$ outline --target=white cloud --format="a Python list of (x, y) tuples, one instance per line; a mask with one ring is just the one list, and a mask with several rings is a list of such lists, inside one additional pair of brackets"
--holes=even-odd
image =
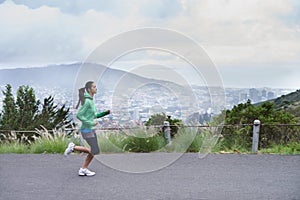
[(275, 66), (281, 69), (286, 65), (293, 66), (293, 74), (300, 75), (295, 69), (300, 64), (300, 36), (299, 13), (299, 3), (293, 1), (279, 0), (275, 1), (267, 0), (205, 0), (201, 1), (195, 0), (182, 0), (178, 1), (164, 0), (133, 0), (120, 3), (120, 1), (71, 0), (61, 1), (57, 0), (51, 1), (41, 1), (15, 0), (16, 4), (12, 1), (6, 1), (0, 5), (0, 67), (27, 65), (38, 65), (50, 63), (62, 63), (82, 61), (100, 44), (113, 36), (123, 32), (142, 27), (158, 27), (176, 30), (192, 38), (206, 49), (208, 54), (225, 74), (224, 70), (234, 67), (241, 68), (252, 65), (258, 68), (264, 66)]
[(60, 9), (53, 7), (43, 6), (33, 9), (23, 5), (16, 5), (11, 1), (7, 1), (0, 5), (0, 24), (1, 28), (0, 37), (0, 54), (1, 66), (18, 65), (33, 65), (45, 63), (57, 63), (77, 61), (81, 61), (95, 48), (106, 39), (123, 30), (131, 29), (139, 25), (144, 20), (141, 18), (135, 18), (134, 15), (129, 15), (125, 18), (119, 18), (106, 12), (100, 12), (90, 9), (80, 15), (71, 15), (62, 13)]
[[(76, 20), (74, 17), (61, 14), (58, 9), (44, 6), (37, 9), (29, 9), (28, 7), (21, 5), (16, 5), (9, 1), (8, 1), (0, 5), (0, 24), (2, 30), (0, 34), (0, 48), (1, 62), (6, 63), (14, 62), (28, 64), (26, 63), (61, 62), (76, 59), (82, 57), (80, 50), (82, 46), (78, 40), (79, 38), (76, 31)], [(66, 26), (67, 23), (70, 26)]]
[(294, 11), (289, 1), (224, 1), (202, 1), (196, 4), (196, 1), (186, 1), (187, 13), (177, 18), (171, 20), (168, 26), (184, 32), (189, 35), (205, 47), (214, 60), (221, 65), (226, 64), (236, 64), (264, 62), (279, 62), (286, 61), (299, 62), (300, 60), (298, 56), (300, 52), (300, 40), (299, 25), (291, 27), (282, 20), (281, 16), (289, 14)]

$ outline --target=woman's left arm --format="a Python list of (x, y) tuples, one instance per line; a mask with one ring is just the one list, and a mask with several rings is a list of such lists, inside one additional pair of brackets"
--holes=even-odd
[(110, 110), (105, 110), (107, 111), (101, 112), (96, 114), (96, 118), (100, 118), (105, 116), (109, 114), (110, 114)]

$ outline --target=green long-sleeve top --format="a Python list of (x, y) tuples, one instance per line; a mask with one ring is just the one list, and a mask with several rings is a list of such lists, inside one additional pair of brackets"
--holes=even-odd
[(90, 130), (94, 128), (94, 119), (102, 117), (110, 113), (107, 111), (96, 113), (96, 108), (92, 97), (86, 92), (84, 93), (85, 101), (83, 105), (82, 105), (77, 114), (77, 118), (82, 122), (81, 129), (90, 129)]

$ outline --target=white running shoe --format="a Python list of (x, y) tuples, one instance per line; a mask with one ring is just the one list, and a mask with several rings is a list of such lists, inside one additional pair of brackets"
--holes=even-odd
[(81, 168), (80, 167), (78, 174), (80, 176), (93, 176), (97, 173), (91, 171), (86, 168), (85, 169)]
[(75, 144), (72, 142), (71, 141), (68, 145), (68, 146), (65, 151), (64, 154), (66, 156), (67, 156), (72, 152), (74, 151)]

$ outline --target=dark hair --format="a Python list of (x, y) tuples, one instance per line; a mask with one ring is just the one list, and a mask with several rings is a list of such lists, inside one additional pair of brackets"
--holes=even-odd
[(88, 92), (89, 92), (90, 88), (91, 90), (92, 84), (95, 82), (91, 81), (87, 81), (89, 82), (86, 82), (85, 87), (79, 89), (79, 99), (77, 104), (75, 108), (78, 109), (78, 108), (81, 102), (81, 105), (83, 105), (85, 101), (85, 99), (84, 95), (85, 91)]

